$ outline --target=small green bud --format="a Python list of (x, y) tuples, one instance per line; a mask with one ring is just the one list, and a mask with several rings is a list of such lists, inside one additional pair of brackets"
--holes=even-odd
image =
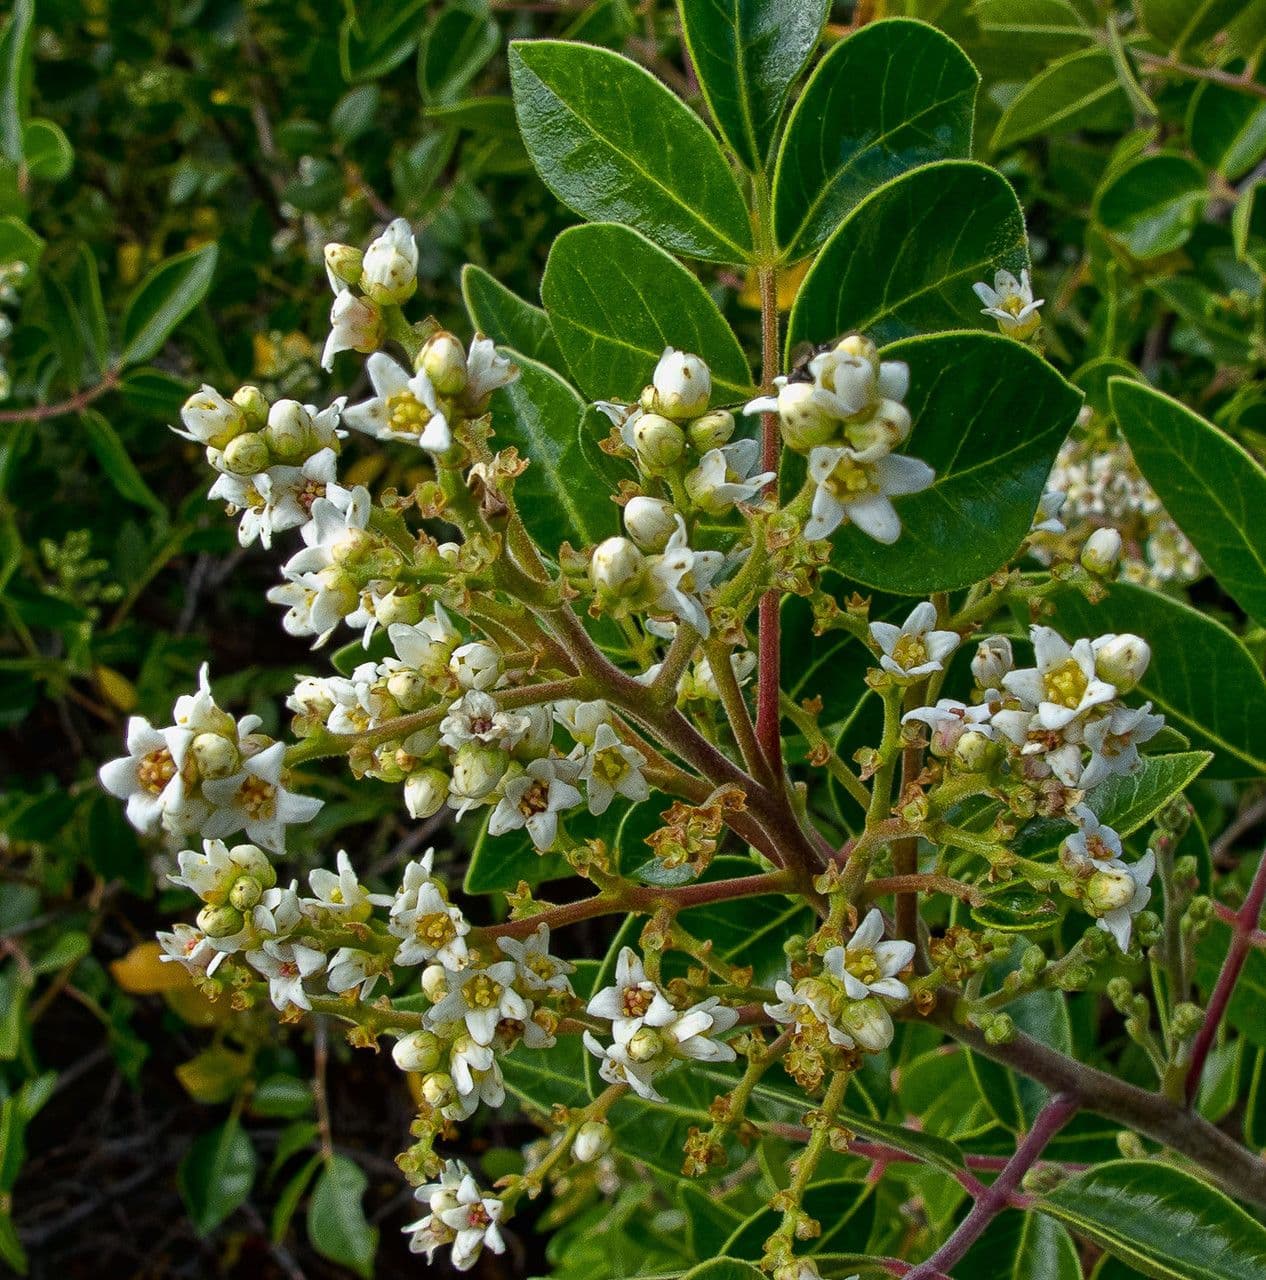
[(732, 437), (736, 428), (734, 414), (724, 409), (709, 412), (690, 423), (687, 432), (690, 442), (698, 452), (705, 453), (712, 449), (725, 445)]
[(435, 768), (425, 768), (411, 773), (405, 783), (404, 792), (406, 807), (414, 819), (421, 820), (432, 816), (444, 805), (449, 793), (449, 780), (446, 774)]
[(1017, 1030), (1010, 1015), (1002, 1013), (992, 1020), (984, 1033), (986, 1042), (991, 1045), (1003, 1045), (1013, 1042), (1016, 1036)]
[(1133, 994), (1133, 987), (1128, 979), (1118, 976), (1110, 980), (1106, 987), (1106, 993), (1117, 1012), (1125, 1013), (1129, 1007)]
[(677, 513), (672, 504), (664, 500), (643, 496), (638, 496), (631, 499), (624, 508), (623, 519), (626, 531), (631, 539), (645, 552), (661, 553), (675, 531)]
[(1188, 1039), (1192, 1037), (1199, 1031), (1205, 1020), (1204, 1011), (1194, 1004), (1189, 1002), (1184, 1002), (1175, 1006), (1171, 1018), (1171, 1028), (1175, 1036), (1180, 1039)]
[(232, 400), (242, 411), (251, 430), (259, 430), (267, 420), (269, 412), (269, 403), (260, 388), (251, 384), (244, 384), (234, 393)]
[(1139, 636), (1127, 633), (1100, 638), (1095, 647), (1095, 673), (1103, 680), (1115, 686), (1120, 693), (1127, 693), (1135, 688), (1145, 673), (1150, 663), (1151, 653), (1150, 646)]
[(681, 427), (658, 413), (644, 413), (633, 426), (634, 445), (640, 467), (650, 474), (659, 474), (673, 467), (684, 456), (686, 437)]
[(1021, 958), (1021, 968), (1028, 975), (1035, 976), (1044, 970), (1048, 962), (1046, 954), (1040, 946), (1031, 945), (1025, 948)]
[(649, 1026), (643, 1026), (633, 1034), (626, 1046), (629, 1057), (635, 1062), (644, 1063), (652, 1061), (662, 1053), (665, 1047), (663, 1039), (659, 1032)]
[(589, 1163), (599, 1158), (611, 1148), (613, 1137), (610, 1125), (601, 1120), (591, 1120), (584, 1123), (580, 1128), (573, 1143), (571, 1155), (580, 1163)]
[(237, 771), (241, 763), (241, 756), (235, 743), (228, 738), (216, 733), (205, 732), (195, 736), (190, 746), (190, 751), (200, 777), (206, 779), (218, 779), (228, 777)]
[(258, 880), (247, 874), (238, 878), (231, 887), (229, 893), (229, 902), (231, 906), (244, 913), (252, 909), (260, 900), (263, 890)]
[(616, 536), (606, 539), (595, 548), (590, 564), (590, 578), (599, 597), (605, 600), (627, 599), (636, 593), (646, 578), (646, 559), (631, 539)]
[(403, 1071), (428, 1073), (434, 1071), (441, 1061), (442, 1053), (442, 1044), (435, 1034), (426, 1030), (417, 1030), (402, 1036), (393, 1047), (392, 1054), (396, 1066)]
[(254, 475), (264, 471), (271, 465), (272, 459), (267, 443), (263, 435), (257, 432), (248, 432), (237, 436), (228, 442), (223, 451), (224, 465), (230, 473), (246, 476)]
[(1126, 870), (1106, 868), (1094, 873), (1087, 883), (1085, 891), (1085, 903), (1091, 914), (1102, 915), (1126, 906), (1133, 900), (1136, 890), (1135, 882)]
[(423, 1082), (421, 1091), (424, 1098), (432, 1107), (437, 1109), (445, 1106), (455, 1098), (456, 1092), (454, 1081), (450, 1075), (440, 1072), (436, 1072), (426, 1076)]
[(332, 287), (343, 285), (354, 287), (360, 282), (364, 257), (363, 251), (351, 245), (334, 242), (326, 245), (324, 251), (324, 258)]
[(262, 434), (272, 455), (281, 462), (293, 464), (306, 458), (311, 451), (314, 434), (313, 420), (305, 407), (294, 399), (282, 399), (272, 406), (268, 413), (268, 423)]
[(222, 938), (231, 936), (241, 931), (244, 925), (244, 917), (241, 911), (230, 905), (206, 905), (199, 911), (196, 922), (199, 928), (210, 938)]
[(1122, 548), (1122, 538), (1118, 530), (1110, 527), (1102, 527), (1094, 531), (1089, 537), (1083, 547), (1080, 558), (1083, 566), (1089, 572), (1098, 576), (1107, 576), (1115, 570), (1120, 559)]
[(439, 331), (426, 341), (418, 358), (418, 367), (424, 371), (439, 394), (447, 396), (459, 395), (466, 388), (468, 381), (467, 356), (462, 345), (454, 335), (446, 331)]

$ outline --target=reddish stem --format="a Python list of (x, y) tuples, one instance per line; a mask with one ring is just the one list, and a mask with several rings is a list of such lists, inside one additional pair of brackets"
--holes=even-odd
[(94, 386), (55, 404), (0, 411), (0, 423), (11, 423), (46, 420), (80, 411), (116, 387), (120, 377), (120, 370), (108, 369), (103, 374), (100, 382)]
[(1191, 1105), (1198, 1091), (1206, 1061), (1219, 1027), (1229, 1005), (1259, 924), (1266, 897), (1266, 851), (1264, 851), (1256, 869), (1249, 891), (1239, 911), (1231, 919), (1232, 938), (1221, 970), (1211, 996), (1205, 1018), (1194, 1040), (1185, 1085), (1186, 1104)]
[[(1238, 914), (1229, 907), (1222, 903), (1214, 903), (1214, 913), (1219, 919), (1228, 924), (1234, 924)], [(1261, 948), (1266, 947), (1266, 930), (1255, 928), (1250, 931), (1249, 940), (1251, 946)]]

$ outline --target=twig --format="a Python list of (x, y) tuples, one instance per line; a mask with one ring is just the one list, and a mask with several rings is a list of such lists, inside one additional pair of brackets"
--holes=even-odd
[(120, 380), (120, 370), (112, 368), (105, 371), (99, 383), (64, 400), (53, 404), (0, 411), (0, 424), (30, 421), (42, 421), (78, 412), (115, 388)]
[(1208, 81), (1257, 97), (1266, 98), (1266, 86), (1246, 75), (1239, 75), (1214, 68), (1208, 68), (1181, 62), (1169, 57), (1133, 49), (1133, 55), (1139, 62), (1150, 70), (1160, 73), (1170, 72), (1177, 75)]
[(333, 1147), (332, 1128), (328, 1101), (327, 1076), (329, 1043), (328, 1038), (328, 1024), (325, 1017), (317, 1016), (314, 1020), (314, 1068), (312, 1080), (312, 1093), (316, 1112), (323, 1159), (328, 1165), (333, 1157)]

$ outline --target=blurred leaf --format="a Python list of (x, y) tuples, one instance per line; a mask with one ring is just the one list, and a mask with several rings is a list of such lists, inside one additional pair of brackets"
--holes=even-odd
[(354, 3), (347, 5), (347, 14), (339, 27), (339, 55), (342, 74), (351, 83), (381, 78), (407, 59), (415, 46), (423, 29), (427, 0), (399, 0), (393, 5)]
[(51, 120), (37, 119), (29, 122), (25, 127), (23, 135), (23, 146), (29, 173), (34, 178), (53, 182), (62, 181), (72, 170), (74, 157), (72, 147), (62, 129)]
[(500, 29), (486, 12), (462, 3), (448, 4), (426, 23), (419, 46), (418, 69), (418, 87), (424, 103), (451, 103), (457, 100), (462, 92), (498, 49), (500, 42)]
[(340, 145), (346, 147), (371, 129), (381, 101), (381, 92), (376, 84), (371, 83), (357, 86), (345, 93), (336, 104), (330, 118), (330, 126), (335, 138)]
[(89, 444), (107, 478), (121, 496), (149, 510), (161, 518), (165, 518), (165, 507), (142, 479), (125, 447), (107, 418), (95, 409), (88, 408), (80, 411), (79, 420)]
[(275, 1244), (282, 1243), (288, 1231), (295, 1212), (313, 1177), (322, 1164), (322, 1157), (319, 1153), (311, 1156), (287, 1182), (278, 1196), (272, 1212), (270, 1224), (270, 1237)]
[(1081, 1280), (1082, 1274), (1077, 1248), (1067, 1232), (1062, 1226), (1039, 1213), (1008, 1210), (993, 1220), (964, 1257), (961, 1266), (963, 1275), (989, 1276), (992, 1280)]
[(1266, 102), (1249, 94), (1212, 83), (1206, 83), (1199, 86), (1192, 98), (1188, 116), (1187, 129), (1193, 152), (1201, 162), (1231, 182), (1247, 174), (1266, 154)]
[(21, 262), (33, 269), (39, 262), (44, 246), (44, 240), (34, 232), (19, 218), (10, 215), (0, 218), (0, 261), (10, 262), (15, 261)]
[(997, 125), (990, 146), (998, 151), (1039, 135), (1048, 136), (1080, 130), (1113, 131), (1127, 126), (1131, 119), (1129, 101), (1119, 82), (1110, 54), (1096, 47), (1072, 53), (1052, 63), (1034, 78), (1026, 83), (1008, 105)]
[(1159, 42), (1170, 49), (1175, 57), (1188, 47), (1203, 43), (1228, 25), (1241, 10), (1244, 0), (1137, 0), (1137, 9), (1142, 23)]
[(1180, 249), (1190, 236), (1208, 199), (1208, 189), (1204, 174), (1194, 162), (1176, 153), (1141, 156), (1127, 166), (1116, 171), (1096, 199), (1095, 212), (1099, 223), (1137, 258), (1156, 257)]
[(250, 1108), (256, 1115), (294, 1119), (309, 1114), (313, 1108), (312, 1090), (309, 1083), (290, 1074), (275, 1073), (259, 1081), (251, 1095)]
[(147, 275), (129, 299), (123, 316), (121, 365), (126, 366), (141, 363), (154, 357), (177, 326), (206, 297), (216, 265), (218, 252), (215, 244), (207, 244), (167, 259)]
[(175, 1073), (182, 1086), (193, 1100), (205, 1105), (222, 1103), (234, 1097), (241, 1088), (251, 1069), (251, 1059), (246, 1055), (223, 1047), (211, 1046), (175, 1068)]
[(348, 1158), (335, 1154), (321, 1172), (308, 1207), (307, 1230), (312, 1245), (321, 1255), (336, 1263), (346, 1266), (367, 1279), (373, 1275), (373, 1264), (378, 1242), (378, 1230), (366, 1221), (361, 1202), (368, 1181), (360, 1168)]
[(144, 941), (134, 945), (124, 956), (110, 963), (109, 969), (116, 983), (124, 990), (132, 994), (153, 994), (188, 985), (189, 977), (185, 969), (178, 963), (162, 961), (163, 951), (158, 941)]
[(35, 13), (35, 0), (16, 0), (0, 37), (0, 157), (19, 167), (24, 160), (24, 133), (31, 90), (32, 35)]
[(232, 1117), (221, 1125), (197, 1138), (181, 1161), (177, 1175), (177, 1184), (192, 1224), (200, 1235), (207, 1236), (244, 1202), (250, 1192), (255, 1176), (257, 1160), (253, 1146), (236, 1119)]

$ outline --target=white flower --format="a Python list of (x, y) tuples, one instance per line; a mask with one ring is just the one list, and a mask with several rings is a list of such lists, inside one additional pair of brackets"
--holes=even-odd
[(688, 623), (706, 640), (710, 632), (709, 620), (700, 596), (709, 589), (723, 562), (722, 553), (714, 551), (694, 551), (687, 545), (687, 532), (684, 520), (679, 514), (676, 518), (677, 528), (662, 554), (649, 558), (650, 577), (655, 592), (654, 607), (669, 613)]
[[(468, 951), (465, 939), (471, 928), (460, 909), (446, 901), (436, 883), (427, 877), (417, 888), (402, 891), (413, 903), (407, 908), (400, 908), (401, 897), (398, 895), (388, 923), (388, 932), (403, 940), (394, 957), (395, 963), (406, 966), (437, 962), (454, 971), (466, 966)], [(410, 885), (410, 870), (406, 868), (405, 885)]]
[(386, 968), (383, 957), (375, 953), (351, 947), (342, 947), (330, 958), (326, 980), (331, 992), (342, 993), (359, 988), (358, 999), (368, 999)]
[(390, 223), (384, 232), (371, 243), (364, 254), (360, 287), (373, 301), (385, 304), (399, 304), (407, 301), (416, 289), (416, 276), (419, 253), (416, 240), (406, 219), (398, 218)]
[(393, 899), (384, 895), (370, 894), (359, 882), (346, 850), (339, 850), (336, 859), (337, 872), (319, 867), (310, 871), (309, 882), (315, 897), (304, 900), (304, 905), (357, 921), (363, 921), (369, 917), (373, 905), (390, 905)]
[[(1093, 897), (1096, 879), (1107, 876), (1128, 877), (1129, 883), (1123, 883), (1120, 895), (1125, 900), (1102, 911), (1096, 922), (1099, 928), (1112, 935), (1123, 953), (1128, 950), (1132, 934), (1134, 917), (1145, 908), (1151, 897), (1150, 881), (1155, 869), (1155, 855), (1149, 850), (1134, 864), (1126, 867), (1121, 871), (1099, 871), (1092, 879), (1087, 892)], [(1117, 901), (1113, 895), (1100, 901), (1105, 904)]]
[(450, 975), (448, 993), (430, 1009), (430, 1021), (437, 1027), (463, 1022), (470, 1034), (479, 1045), (491, 1045), (499, 1021), (506, 1019), (526, 1022), (530, 1016), (531, 1006), (513, 987), (517, 972), (514, 962), (509, 960), (495, 963), (481, 969), (468, 969)]
[(464, 1119), (474, 1112), (480, 1102), (493, 1107), (500, 1106), (504, 1100), (504, 1080), (492, 1046), (480, 1044), (469, 1035), (460, 1035), (453, 1041), (449, 1055), (449, 1071), (458, 1095), (456, 1103), (442, 1108), (448, 1118)]
[(299, 943), (267, 939), (261, 949), (247, 952), (245, 958), (258, 972), (268, 979), (272, 1003), (280, 1012), (293, 1005), (310, 1012), (311, 1006), (303, 981), (325, 968), (327, 957), (320, 951)]
[(1031, 776), (1042, 777), (1052, 773), (1067, 787), (1080, 787), (1083, 775), (1082, 726), (1080, 721), (1072, 720), (1059, 729), (1046, 729), (1041, 723), (1036, 710), (1020, 707), (1004, 707), (993, 714), (991, 722), (994, 728), (1020, 750), (1020, 755), (1028, 761)]
[(284, 853), (286, 825), (309, 822), (323, 806), (323, 800), (291, 793), (282, 786), (285, 744), (277, 742), (245, 760), (240, 771), (226, 778), (205, 780), (202, 791), (213, 810), (202, 823), (202, 833), (209, 837), (224, 837), (244, 828), (250, 840), (273, 853)]
[(635, 593), (642, 584), (646, 573), (646, 559), (635, 543), (629, 537), (613, 536), (603, 540), (595, 548), (589, 562), (589, 576), (595, 590), (603, 600), (618, 601)]
[(412, 772), (405, 781), (404, 790), (405, 806), (411, 817), (419, 820), (431, 817), (446, 803), (450, 790), (449, 777), (438, 768), (427, 768)]
[(512, 750), (531, 728), (531, 718), (526, 714), (498, 709), (495, 699), (488, 693), (477, 690), (470, 690), (450, 706), (448, 715), (440, 722), (441, 741), (453, 751), (473, 742)]
[(238, 531), (240, 545), (250, 546), (257, 538), (265, 548), (271, 548), (273, 534), (302, 526), (311, 518), (312, 507), (316, 500), (325, 497), (336, 481), (337, 458), (332, 448), (324, 448), (313, 454), (300, 466), (274, 466), (252, 478), (250, 482), (228, 475), (220, 475), (207, 496), (243, 509)]
[(1122, 856), (1122, 843), (1119, 835), (1110, 827), (1100, 822), (1096, 814), (1085, 803), (1074, 806), (1071, 816), (1078, 826), (1077, 830), (1066, 838), (1061, 851), (1065, 859), (1075, 868), (1095, 871), (1108, 867), (1121, 868), (1125, 866)]
[(902, 716), (902, 724), (914, 721), (925, 724), (930, 730), (930, 748), (933, 754), (943, 758), (951, 755), (965, 733), (972, 730), (992, 739), (995, 735), (995, 728), (990, 722), (992, 709), (988, 701), (974, 707), (952, 698), (941, 698), (935, 705), (913, 709)]
[(519, 369), (510, 360), (498, 353), (493, 342), (482, 335), (476, 334), (470, 345), (467, 361), (467, 383), (465, 395), (469, 403), (477, 408), (496, 390), (510, 384), (519, 377)]
[(413, 1235), (409, 1247), (412, 1252), (426, 1252), (429, 1263), (436, 1247), (452, 1244), (452, 1264), (459, 1271), (470, 1270), (485, 1246), (498, 1255), (504, 1252), (505, 1245), (497, 1225), (503, 1206), (499, 1199), (484, 1196), (467, 1170), (460, 1162), (448, 1161), (440, 1183), (424, 1185), (415, 1193), (418, 1199), (429, 1203), (431, 1212), (403, 1229)]
[(1014, 662), (1011, 642), (1006, 636), (992, 635), (979, 642), (976, 652), (971, 661), (971, 670), (977, 685), (984, 689), (995, 689), (1000, 686), (1003, 676), (1013, 668)]
[(381, 352), (374, 352), (367, 361), (367, 368), (375, 393), (374, 397), (344, 411), (344, 421), (350, 426), (378, 439), (404, 441), (434, 453), (443, 453), (451, 447), (452, 440), (450, 428), (429, 378), (421, 372), (410, 375), (398, 362)]
[(225, 953), (217, 950), (202, 931), (184, 923), (176, 923), (170, 932), (158, 932), (156, 936), (164, 953), (158, 958), (163, 962), (177, 962), (192, 974), (210, 976), (223, 960)]
[(251, 844), (239, 844), (230, 849), (220, 838), (203, 840), (203, 851), (183, 850), (176, 855), (179, 872), (168, 877), (172, 883), (188, 889), (205, 902), (218, 905), (228, 901), (233, 884), (243, 876), (254, 879), (261, 887), (271, 887), (276, 877), (270, 862), (259, 848)]
[(538, 851), (547, 852), (557, 839), (559, 815), (582, 804), (582, 794), (573, 784), (577, 771), (576, 763), (567, 760), (543, 758), (531, 761), (521, 773), (502, 784), (502, 795), (488, 821), (488, 834), (495, 836), (525, 828)]
[(469, 1175), (465, 1164), (450, 1159), (445, 1162), (439, 1181), (420, 1186), (414, 1192), (416, 1199), (428, 1206), (428, 1213), (422, 1218), (406, 1226), (403, 1231), (413, 1234), (409, 1244), (410, 1251), (416, 1253), (425, 1252), (430, 1264), (435, 1248), (452, 1243), (456, 1233), (439, 1221), (438, 1214), (457, 1206), (457, 1192), (463, 1181)]
[(1164, 725), (1164, 716), (1151, 713), (1152, 704), (1148, 702), (1140, 708), (1116, 706), (1103, 715), (1092, 718), (1084, 729), (1084, 742), (1091, 754), (1079, 781), (1080, 786), (1089, 789), (1111, 776), (1123, 776), (1137, 771), (1143, 763), (1137, 746), (1153, 738)]
[(901, 532), (900, 520), (890, 498), (926, 490), (935, 480), (935, 471), (921, 460), (902, 455), (888, 454), (874, 461), (864, 461), (855, 450), (847, 447), (817, 447), (809, 455), (809, 474), (816, 484), (810, 517), (805, 526), (804, 536), (811, 541), (827, 537), (847, 518), (865, 534), (884, 544), (895, 543)]
[(1042, 493), (1034, 518), (1031, 533), (1042, 533), (1061, 534), (1067, 531), (1060, 515), (1068, 496), (1060, 490), (1047, 490)]
[(601, 699), (583, 702), (575, 699), (561, 699), (553, 702), (553, 716), (577, 742), (589, 746), (593, 745), (598, 728), (601, 724), (609, 722), (611, 714), (608, 704)]
[(883, 919), (878, 909), (872, 908), (847, 944), (831, 948), (823, 957), (823, 970), (840, 980), (850, 1000), (861, 1000), (872, 994), (903, 1001), (909, 998), (908, 987), (895, 976), (913, 960), (915, 948), (913, 943), (899, 940), (883, 941)]
[(1052, 730), (1062, 729), (1090, 709), (1115, 698), (1117, 689), (1096, 676), (1093, 646), (1089, 639), (1081, 639), (1071, 646), (1053, 629), (1045, 626), (1033, 626), (1030, 631), (1037, 667), (1008, 672), (1003, 678), (1003, 687), (1036, 709), (1041, 728)]
[(542, 923), (525, 940), (503, 937), (497, 938), (497, 945), (516, 965), (519, 978), (528, 989), (535, 991), (571, 992), (568, 975), (574, 972), (574, 965), (549, 954), (550, 932), (548, 926)]
[(186, 809), (189, 798), (189, 787), (184, 776), (187, 754), (194, 735), (189, 730), (175, 727), (157, 731), (144, 717), (134, 716), (129, 719), (126, 740), (128, 755), (108, 762), (100, 768), (98, 775), (103, 786), (111, 795), (126, 801), (126, 814), (132, 825), (144, 834), (153, 834), (163, 825), (164, 815), (170, 813), (180, 814)]
[(501, 654), (497, 648), (485, 641), (472, 641), (457, 647), (451, 655), (449, 666), (459, 685), (466, 689), (485, 690), (497, 684), (503, 673)]
[(623, 947), (618, 955), (614, 985), (605, 988), (593, 995), (586, 1008), (589, 1014), (612, 1022), (614, 1038), (622, 1044), (644, 1026), (665, 1027), (677, 1017), (676, 1011), (655, 983), (647, 979), (642, 961), (630, 947)]
[[(415, 624), (393, 623), (388, 627), (388, 636), (401, 664), (434, 678), (446, 670), (454, 649), (462, 640), (461, 634), (452, 624), (440, 603), (435, 601), (433, 615), (422, 619)], [(385, 665), (389, 668), (394, 668), (390, 658)]]
[(247, 423), (242, 409), (209, 385), (205, 384), (187, 399), (180, 412), (184, 430), (173, 428), (176, 434), (183, 438), (221, 450), (229, 440), (246, 429)]
[(678, 420), (693, 418), (705, 412), (711, 395), (712, 385), (709, 367), (697, 356), (667, 346), (658, 361), (652, 376), (652, 392), (650, 408), (668, 418)]
[(382, 315), (377, 305), (370, 300), (357, 297), (344, 287), (336, 295), (329, 314), (330, 331), (322, 353), (321, 366), (326, 372), (332, 369), (335, 355), (348, 349), (367, 354), (375, 351), (382, 342), (383, 334)]
[(1028, 269), (1023, 269), (1019, 280), (1008, 270), (997, 270), (992, 288), (984, 282), (973, 284), (973, 290), (984, 305), (982, 313), (998, 321), (1000, 330), (1008, 336), (1023, 340), (1033, 335), (1040, 326), (1039, 309), (1045, 300), (1034, 299)]
[(959, 645), (960, 637), (957, 632), (935, 629), (937, 611), (932, 603), (926, 601), (917, 604), (900, 627), (888, 622), (878, 621), (870, 623), (871, 636), (881, 649), (880, 665), (885, 672), (902, 679), (911, 680), (923, 677), (944, 669), (943, 662)]
[(793, 1026), (797, 1033), (819, 1026), (825, 1027), (831, 1044), (853, 1049), (855, 1041), (836, 1021), (832, 1008), (832, 992), (824, 981), (812, 979), (802, 979), (794, 988), (785, 979), (775, 982), (775, 992), (779, 1003), (765, 1003), (763, 1007), (768, 1016), (780, 1023)]
[(697, 507), (712, 514), (719, 514), (734, 505), (751, 500), (777, 476), (775, 472), (753, 473), (758, 464), (761, 445), (756, 439), (741, 439), (706, 452), (697, 467), (687, 474), (684, 481), (685, 489)]
[(611, 724), (604, 721), (596, 727), (592, 745), (588, 751), (578, 748), (577, 755), (584, 755), (579, 777), (585, 782), (589, 809), (593, 815), (603, 815), (617, 794), (638, 804), (649, 797), (649, 787), (642, 770), (647, 758), (634, 747), (621, 742)]

